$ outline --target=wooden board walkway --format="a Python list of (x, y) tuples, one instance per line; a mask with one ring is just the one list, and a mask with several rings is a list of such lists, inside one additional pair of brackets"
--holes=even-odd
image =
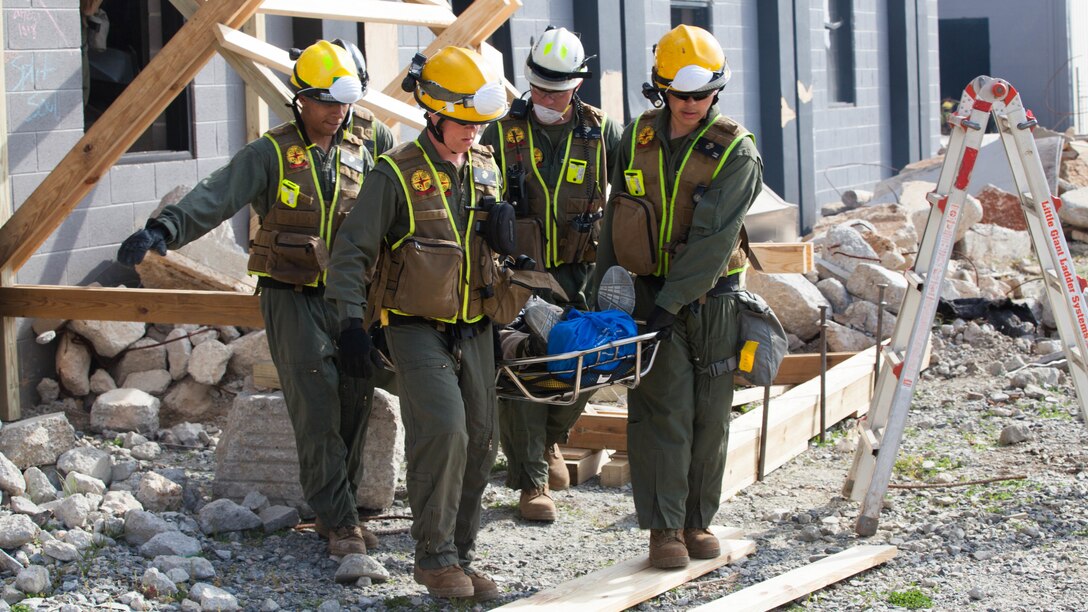
[(897, 554), (896, 546), (880, 545), (860, 545), (743, 589), (694, 609), (700, 612), (766, 612), (853, 575), (885, 562)]
[(531, 608), (538, 610), (593, 612), (621, 611), (750, 554), (755, 550), (755, 543), (749, 540), (736, 539), (742, 535), (741, 530), (733, 528), (711, 527), (721, 544), (722, 555), (716, 559), (706, 560), (692, 560), (687, 567), (670, 570), (652, 568), (646, 556), (621, 562), (495, 609)]

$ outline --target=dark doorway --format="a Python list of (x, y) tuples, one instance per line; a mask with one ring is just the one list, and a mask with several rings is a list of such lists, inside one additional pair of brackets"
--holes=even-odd
[(942, 100), (950, 99), (958, 102), (964, 89), (971, 80), (980, 75), (990, 75), (990, 47), (988, 18), (971, 18), (969, 19), (939, 19), (939, 51), (940, 95)]

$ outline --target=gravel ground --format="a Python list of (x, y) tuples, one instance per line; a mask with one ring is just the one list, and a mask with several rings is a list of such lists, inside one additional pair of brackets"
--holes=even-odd
[[(709, 601), (858, 544), (895, 544), (900, 552), (892, 561), (798, 600), (788, 610), (891, 610), (921, 607), (938, 610), (1088, 610), (1088, 445), (1088, 438), (1068, 376), (1052, 365), (1005, 373), (1038, 358), (1034, 340), (1014, 340), (976, 325), (956, 325), (936, 336), (932, 363), (917, 391), (893, 481), (910, 484), (966, 481), (1013, 474), (1027, 477), (967, 487), (892, 489), (875, 536), (861, 539), (852, 530), (859, 507), (839, 495), (852, 458), (853, 421), (834, 427), (824, 445), (812, 444), (804, 454), (723, 504), (714, 524), (742, 528), (758, 547), (749, 557), (639, 605), (638, 610), (681, 610)], [(647, 551), (648, 534), (637, 529), (630, 489), (601, 488), (596, 478), (555, 496), (561, 519), (552, 525), (526, 523), (516, 516), (517, 492), (503, 488), (502, 460), (486, 493), (478, 564), (500, 584), (502, 599), (482, 604), (433, 600), (411, 578), (413, 543), (408, 533), (407, 507), (401, 491), (395, 506), (367, 525), (381, 536), (382, 545), (371, 554), (392, 574), (389, 581), (368, 586), (341, 586), (333, 580), (339, 563), (325, 555), (325, 543), (307, 528), (260, 535), (250, 532), (204, 537), (190, 513), (161, 514), (198, 539), (217, 574), (208, 582), (233, 594), (245, 610), (430, 609), (491, 609)], [(24, 600), (25, 609), (200, 609), (183, 596), (191, 581), (174, 598), (133, 597), (150, 562), (119, 538), (116, 544), (96, 547), (77, 561), (49, 565), (55, 590), (50, 597)], [(185, 472), (188, 498), (211, 489), (213, 450), (168, 451), (150, 467)], [(1021, 443), (1000, 445), (1001, 432), (1011, 426), (1029, 438)], [(4, 574), (5, 596), (12, 594), (14, 577)]]

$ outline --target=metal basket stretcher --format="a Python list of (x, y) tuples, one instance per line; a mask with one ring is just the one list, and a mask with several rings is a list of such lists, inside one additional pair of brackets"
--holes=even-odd
[[(614, 341), (592, 348), (558, 354), (498, 361), (495, 385), (499, 398), (565, 405), (573, 404), (582, 393), (617, 384), (632, 388), (637, 386), (653, 365), (658, 346), (657, 331)], [(573, 359), (574, 367), (557, 370), (550, 369), (549, 364)], [(620, 348), (634, 344), (634, 355), (621, 355)]]

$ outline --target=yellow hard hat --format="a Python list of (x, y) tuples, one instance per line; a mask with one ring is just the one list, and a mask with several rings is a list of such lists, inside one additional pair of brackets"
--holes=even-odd
[(680, 25), (664, 35), (655, 46), (652, 78), (654, 86), (661, 91), (673, 91), (691, 93), (718, 90), (724, 87), (730, 78), (731, 72), (722, 48), (712, 34), (702, 28), (685, 25)]
[(402, 86), (405, 91), (413, 91), (417, 102), (426, 110), (462, 123), (487, 123), (500, 119), (507, 112), (507, 99), (501, 76), (475, 51), (461, 47), (447, 46), (429, 58), (417, 53), (413, 60)]
[(339, 40), (334, 43), (322, 39), (298, 54), (290, 81), (297, 91), (297, 95), (305, 96), (327, 102), (350, 104), (356, 102), (363, 96), (364, 88), (362, 77), (359, 73), (360, 68), (365, 73), (365, 66), (362, 62), (362, 56), (354, 45)]

